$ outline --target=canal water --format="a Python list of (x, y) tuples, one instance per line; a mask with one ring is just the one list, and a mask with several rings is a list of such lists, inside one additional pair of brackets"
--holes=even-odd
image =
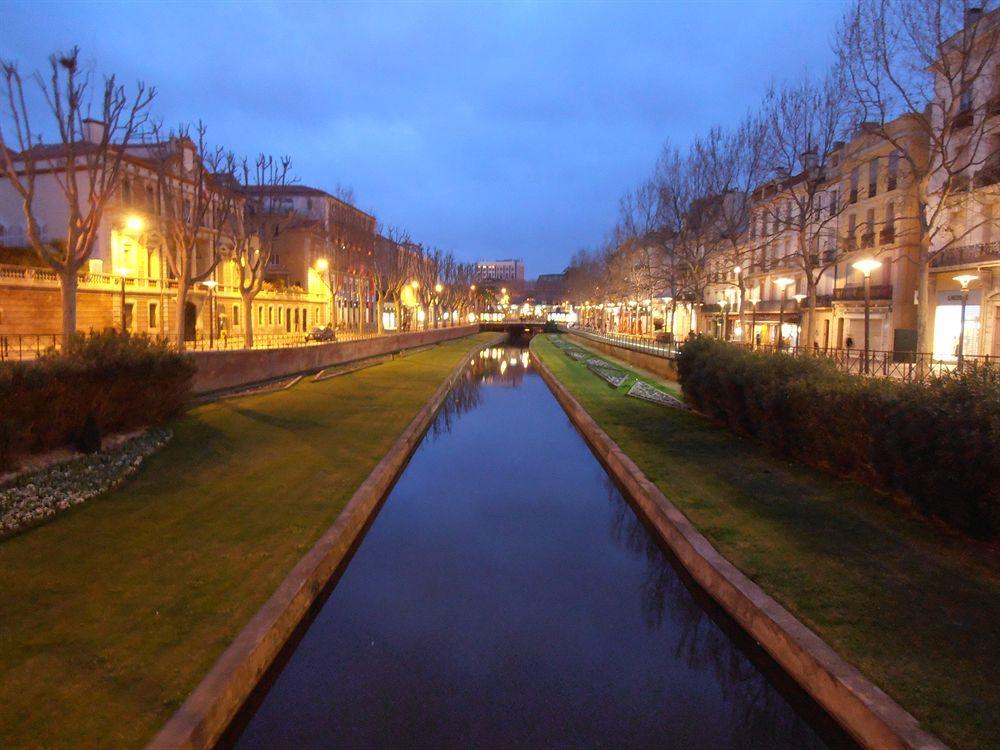
[(530, 362), (526, 349), (494, 348), (479, 355), (457, 385), (326, 600), (256, 702), (224, 744), (244, 748), (555, 748), (801, 749), (850, 746), (833, 724), (779, 675), (763, 654), (686, 582), (596, 460)]

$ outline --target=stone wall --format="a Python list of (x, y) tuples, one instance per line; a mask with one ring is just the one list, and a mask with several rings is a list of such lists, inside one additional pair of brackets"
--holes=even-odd
[(458, 338), (478, 332), (477, 324), (456, 327), (387, 335), (363, 340), (270, 349), (191, 352), (197, 368), (193, 386), (193, 394), (202, 394), (257, 382), (319, 370), (323, 368)]
[(678, 377), (675, 360), (619, 346), (576, 334), (570, 328), (568, 332), (576, 342), (614, 357), (659, 376), (670, 380), (677, 381)]

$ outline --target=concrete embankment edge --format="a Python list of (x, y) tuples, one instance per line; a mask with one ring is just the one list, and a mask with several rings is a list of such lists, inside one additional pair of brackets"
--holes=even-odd
[(922, 729), (916, 719), (839, 655), (833, 649), (721, 555), (710, 543), (603, 430), (536, 355), (533, 360), (538, 371), (596, 456), (619, 483), (693, 579), (752, 637), (763, 647), (783, 670), (791, 677), (856, 740), (864, 747), (879, 749), (947, 750), (947, 745)]
[(389, 451), (353, 495), (337, 519), (285, 578), (270, 598), (241, 631), (200, 683), (147, 746), (147, 750), (199, 750), (213, 747), (222, 735), (352, 549), (430, 426), (453, 385), (468, 365), (468, 357), (506, 338), (501, 334), (496, 339), (472, 347), (424, 405)]

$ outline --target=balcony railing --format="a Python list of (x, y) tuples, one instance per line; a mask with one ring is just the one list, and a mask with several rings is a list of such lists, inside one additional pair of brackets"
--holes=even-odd
[(892, 244), (895, 240), (895, 235), (894, 228), (884, 228), (879, 231), (879, 244)]
[(940, 267), (955, 266), (987, 262), (1000, 262), (1000, 240), (987, 243), (980, 243), (948, 248), (932, 259), (931, 266)]
[[(833, 301), (864, 301), (865, 297), (864, 285), (852, 285), (839, 288), (833, 290)], [(893, 285), (870, 285), (870, 299), (875, 300), (886, 300), (892, 298)]]

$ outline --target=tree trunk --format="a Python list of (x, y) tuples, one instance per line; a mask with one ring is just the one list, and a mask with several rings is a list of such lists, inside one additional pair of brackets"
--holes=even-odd
[(62, 325), (62, 340), (64, 347), (76, 331), (77, 293), (78, 277), (76, 271), (67, 269), (59, 273), (60, 280)]
[(175, 303), (176, 307), (175, 313), (176, 323), (176, 344), (178, 353), (185, 351), (185, 307), (187, 300), (187, 283), (186, 272), (178, 277)]
[[(916, 348), (918, 353), (924, 353), (931, 352), (933, 347), (930, 338), (930, 316), (931, 312), (929, 304), (930, 284), (930, 259), (928, 253), (921, 251), (918, 269), (917, 304), (917, 339)], [(924, 375), (925, 367), (922, 359), (918, 357), (917, 366), (918, 375)]]
[(359, 334), (364, 334), (364, 316), (365, 308), (364, 291), (363, 287), (359, 282), (357, 291), (358, 305), (358, 330)]
[(807, 275), (807, 297), (809, 302), (808, 319), (808, 324), (805, 328), (806, 331), (805, 344), (800, 340), (799, 347), (810, 354), (814, 352), (813, 344), (816, 340), (818, 328), (818, 322), (816, 318), (817, 300), (817, 284), (812, 280), (811, 275)]
[(248, 292), (242, 292), (241, 295), (243, 301), (244, 331), (244, 348), (249, 349), (253, 349), (253, 320), (252, 307), (253, 301), (256, 295), (252, 295)]

